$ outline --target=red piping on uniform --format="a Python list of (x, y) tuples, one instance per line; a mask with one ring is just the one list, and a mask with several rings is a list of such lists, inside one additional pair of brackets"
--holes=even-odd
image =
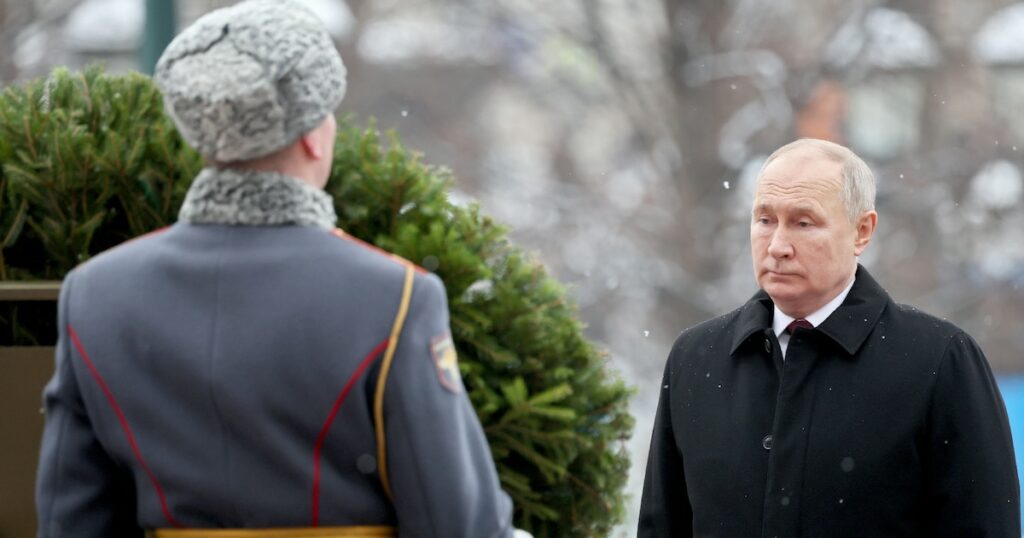
[(106, 397), (117, 417), (126, 436), (136, 460), (148, 476), (157, 493), (163, 514), (170, 525), (176, 528), (183, 527), (173, 517), (169, 510), (163, 490), (159, 482), (144, 460), (125, 415), (116, 400), (112, 392), (98, 371), (86, 352), (71, 324), (68, 324), (67, 329), (75, 347)]
[(387, 337), (367, 355), (346, 383), (330, 412), (316, 441), (313, 457), (312, 520), (310, 526), (317, 527), (319, 519), (320, 475), (320, 457), (327, 434), (342, 404), (353, 386), (367, 368), (387, 347), (389, 341)]

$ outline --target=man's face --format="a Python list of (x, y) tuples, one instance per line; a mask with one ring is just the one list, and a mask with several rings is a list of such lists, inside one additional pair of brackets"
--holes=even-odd
[(780, 309), (787, 314), (799, 318), (806, 317), (838, 295), (854, 275), (857, 257), (866, 247), (873, 231), (876, 217), (873, 211), (863, 214), (856, 223), (852, 223), (842, 199), (842, 166), (814, 148), (798, 148), (780, 155), (765, 168), (758, 182), (753, 206), (751, 226), (751, 244), (754, 270), (759, 286), (766, 291)]

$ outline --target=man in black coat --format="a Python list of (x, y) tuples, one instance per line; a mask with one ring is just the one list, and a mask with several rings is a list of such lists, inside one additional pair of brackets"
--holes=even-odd
[(1019, 490), (1010, 431), (1004, 405), (982, 350), (969, 335), (945, 321), (895, 302), (857, 261), (875, 231), (874, 178), (868, 166), (849, 149), (829, 142), (803, 139), (783, 147), (769, 157), (759, 175), (751, 219), (751, 244), (755, 274), (761, 290), (738, 310), (683, 331), (674, 345), (666, 365), (645, 480), (638, 537), (880, 537), (884, 536), (1021, 537)]

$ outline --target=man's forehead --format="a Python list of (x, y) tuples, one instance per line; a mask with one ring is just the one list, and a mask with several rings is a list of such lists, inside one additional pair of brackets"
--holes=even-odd
[(810, 175), (810, 176), (761, 177), (754, 192), (753, 207), (755, 211), (759, 210), (778, 211), (784, 207), (787, 211), (820, 213), (826, 208), (841, 203), (841, 181), (827, 176)]
[(797, 175), (763, 176), (757, 181), (755, 191), (756, 195), (789, 196), (795, 196), (834, 193), (838, 191), (842, 184), (842, 179), (823, 175), (801, 174)]

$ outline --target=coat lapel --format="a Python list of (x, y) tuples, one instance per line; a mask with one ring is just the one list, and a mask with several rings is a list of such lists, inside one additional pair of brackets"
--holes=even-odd
[(765, 291), (759, 290), (750, 300), (741, 307), (736, 322), (736, 326), (730, 351), (731, 356), (735, 354), (742, 344), (756, 334), (763, 334), (765, 330), (771, 328), (773, 309), (773, 303)]
[(850, 355), (855, 357), (858, 351), (877, 324), (880, 317), (891, 300), (888, 295), (863, 266), (858, 265), (855, 282), (844, 303), (820, 325), (816, 329), (834, 341)]
[[(888, 295), (863, 266), (858, 265), (855, 282), (843, 304), (815, 329), (835, 342), (851, 356), (855, 355), (875, 326), (891, 299)], [(730, 354), (734, 354), (752, 336), (771, 329), (773, 313), (773, 303), (766, 292), (759, 290), (739, 311)]]

